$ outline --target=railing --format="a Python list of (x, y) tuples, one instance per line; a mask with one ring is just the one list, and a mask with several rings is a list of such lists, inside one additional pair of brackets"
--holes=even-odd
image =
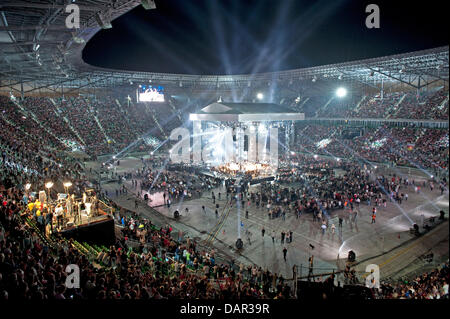
[(418, 120), (406, 119), (366, 118), (305, 118), (304, 123), (325, 124), (336, 125), (334, 124), (353, 126), (351, 125), (370, 127), (374, 127), (386, 125), (390, 126), (399, 127), (417, 127), (440, 128), (449, 128), (448, 121), (444, 120)]

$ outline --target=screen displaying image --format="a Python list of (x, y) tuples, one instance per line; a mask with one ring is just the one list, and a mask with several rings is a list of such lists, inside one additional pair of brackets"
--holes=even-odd
[(165, 101), (164, 96), (164, 88), (161, 86), (143, 85), (139, 85), (138, 92), (138, 101), (141, 102), (163, 102)]

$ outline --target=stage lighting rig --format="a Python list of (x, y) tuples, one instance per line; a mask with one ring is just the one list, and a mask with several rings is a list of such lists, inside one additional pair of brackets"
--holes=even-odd
[(156, 5), (154, 0), (142, 0), (141, 3), (145, 10), (156, 9)]
[(101, 13), (103, 12), (97, 12), (95, 16), (95, 18), (99, 26), (103, 29), (108, 29), (112, 28), (111, 19), (111, 13), (109, 12)]
[(85, 40), (83, 38), (78, 36), (76, 32), (72, 32), (72, 37), (75, 43), (80, 44), (86, 43), (85, 42)]

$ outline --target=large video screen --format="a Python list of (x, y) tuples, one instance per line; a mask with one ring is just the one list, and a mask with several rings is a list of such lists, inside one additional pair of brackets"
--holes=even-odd
[(138, 102), (163, 102), (165, 101), (164, 96), (164, 88), (161, 86), (143, 85), (139, 85), (138, 92), (137, 97), (138, 95)]

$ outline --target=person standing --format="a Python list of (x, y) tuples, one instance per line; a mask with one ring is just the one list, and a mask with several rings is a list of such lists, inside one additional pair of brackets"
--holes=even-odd
[(374, 212), (372, 215), (372, 221), (371, 222), (372, 224), (375, 223), (376, 215)]
[(275, 243), (275, 230), (272, 230), (272, 234), (271, 235), (273, 243)]
[(336, 229), (335, 224), (332, 224), (331, 229), (332, 234), (336, 233), (335, 232), (335, 227)]
[(342, 228), (342, 224), (343, 220), (340, 216), (339, 218), (339, 227)]
[(313, 275), (313, 263), (314, 257), (312, 254), (311, 256), (308, 261), (309, 261), (309, 267), (308, 278), (309, 280), (309, 276), (312, 275)]
[(325, 223), (323, 223), (321, 227), (322, 229), (322, 234), (326, 234), (325, 233), (327, 227)]
[(286, 259), (287, 253), (287, 249), (288, 248), (284, 247), (283, 252), (283, 256), (285, 263), (287, 260)]
[(262, 234), (262, 237), (264, 237), (265, 233), (265, 229), (266, 228), (262, 227), (262, 232), (261, 230)]
[(293, 232), (291, 231), (289, 231), (290, 237), (289, 235), (290, 240), (290, 244), (292, 242), (293, 238)]
[(285, 233), (283, 230), (281, 233), (281, 244), (284, 244), (285, 234)]

